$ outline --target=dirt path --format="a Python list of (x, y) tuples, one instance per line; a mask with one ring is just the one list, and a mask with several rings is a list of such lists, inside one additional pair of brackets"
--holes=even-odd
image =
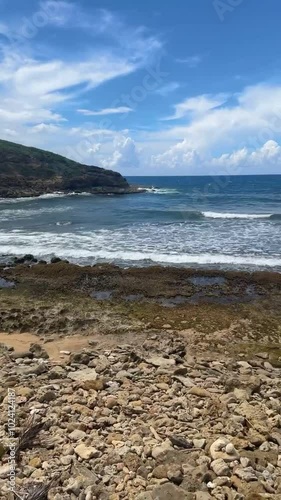
[(19, 352), (28, 351), (32, 343), (41, 344), (50, 356), (51, 361), (59, 361), (61, 362), (68, 359), (69, 355), (64, 353), (64, 351), (69, 353), (78, 352), (87, 347), (91, 343), (96, 349), (110, 349), (115, 348), (122, 343), (127, 343), (133, 345), (142, 344), (146, 338), (146, 334), (140, 335), (136, 339), (132, 333), (121, 335), (102, 335), (97, 334), (88, 336), (78, 335), (72, 335), (48, 341), (44, 341), (37, 335), (29, 333), (15, 333), (9, 334), (4, 332), (0, 332), (0, 343), (13, 348), (15, 352)]

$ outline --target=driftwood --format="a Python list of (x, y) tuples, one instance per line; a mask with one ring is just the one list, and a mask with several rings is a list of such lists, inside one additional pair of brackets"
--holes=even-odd
[(43, 428), (44, 428), (45, 424), (44, 422), (35, 422), (35, 418), (33, 414), (27, 421), (18, 439), (18, 443), (16, 448), (15, 457), (17, 462), (21, 461), (20, 460), (20, 452), (32, 446), (36, 437)]

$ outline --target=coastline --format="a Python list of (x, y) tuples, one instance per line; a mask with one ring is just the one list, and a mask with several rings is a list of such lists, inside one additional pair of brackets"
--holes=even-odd
[(93, 195), (117, 195), (138, 194), (146, 192), (146, 189), (140, 186), (129, 185), (129, 186), (125, 188), (111, 187), (100, 187), (88, 189), (76, 190), (71, 189), (63, 190), (44, 190), (40, 189), (24, 190), (13, 190), (1, 191), (0, 199), (3, 200), (7, 199), (8, 200), (13, 199), (18, 200), (27, 198), (38, 199), (46, 197), (66, 196)]

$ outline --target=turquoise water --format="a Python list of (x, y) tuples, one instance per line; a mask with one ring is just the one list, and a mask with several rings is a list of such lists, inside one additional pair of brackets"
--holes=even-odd
[(60, 194), (48, 195), (35, 199), (25, 199), (0, 200), (0, 254), (5, 255), (19, 255), (30, 253), (42, 258), (49, 258), (55, 255), (83, 264), (93, 264), (97, 262), (112, 262), (125, 266), (145, 266), (157, 263), (186, 266), (245, 269), (268, 269), (281, 271), (281, 176), (205, 177), (136, 177), (128, 178), (130, 182), (147, 187), (147, 192), (138, 194), (122, 196), (96, 196), (87, 194), (66, 196)]

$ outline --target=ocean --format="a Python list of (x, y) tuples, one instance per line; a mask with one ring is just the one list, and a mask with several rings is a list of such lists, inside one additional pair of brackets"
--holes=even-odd
[(57, 256), (79, 264), (90, 264), (109, 262), (124, 266), (146, 266), (158, 264), (203, 268), (254, 270), (273, 270), (281, 272), (281, 175), (267, 176), (207, 177), (127, 177), (130, 183), (147, 187), (146, 193), (119, 196), (75, 195), (64, 195), (57, 193), (36, 198), (18, 199), (0, 199), (0, 252), (2, 260), (12, 255), (32, 254), (44, 260)]

